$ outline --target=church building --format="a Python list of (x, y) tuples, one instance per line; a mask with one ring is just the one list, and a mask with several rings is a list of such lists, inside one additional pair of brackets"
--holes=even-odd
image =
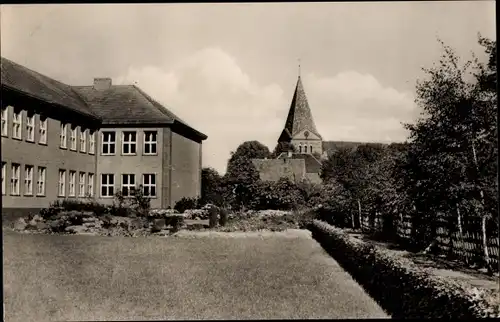
[(252, 160), (260, 175), (260, 179), (266, 181), (276, 181), (283, 177), (289, 178), (293, 181), (307, 180), (313, 183), (321, 183), (320, 172), (321, 174), (321, 162), (337, 149), (342, 148), (355, 148), (364, 143), (360, 142), (324, 141), (317, 129), (312, 114), (300, 75), (299, 75), (284, 128), (281, 133), (277, 142), (283, 146), (293, 146), (293, 149), (283, 152), (275, 159), (254, 159)]

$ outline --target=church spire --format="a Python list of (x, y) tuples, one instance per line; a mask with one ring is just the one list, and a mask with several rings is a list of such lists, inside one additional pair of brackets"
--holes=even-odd
[(316, 128), (308, 102), (302, 83), (300, 75), (300, 64), (299, 67), (299, 74), (295, 90), (284, 129), (278, 141), (289, 140), (294, 136), (304, 130), (307, 130), (321, 138), (321, 137)]

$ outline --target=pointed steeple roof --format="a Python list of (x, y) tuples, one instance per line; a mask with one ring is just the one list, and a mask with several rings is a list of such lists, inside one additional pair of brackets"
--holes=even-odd
[(302, 84), (301, 77), (299, 76), (290, 108), (286, 122), (285, 127), (280, 137), (280, 141), (286, 137), (290, 138), (303, 130), (307, 130), (321, 138), (321, 136), (318, 132), (315, 125), (305, 92)]

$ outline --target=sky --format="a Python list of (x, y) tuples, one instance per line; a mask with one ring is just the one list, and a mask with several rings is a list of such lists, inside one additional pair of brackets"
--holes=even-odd
[(203, 144), (203, 164), (224, 173), (230, 153), (244, 141), (257, 140), (273, 150), (284, 125), (298, 77), (300, 60), (300, 74), (316, 125), (324, 140), (376, 142), (402, 142), (408, 136), (401, 122), (413, 122), (421, 112), (414, 102), (416, 80), (425, 77), (421, 67), (430, 67), (439, 60), (442, 50), (437, 38), (454, 48), (461, 57), (470, 58), (473, 50), (481, 59), (483, 52), (477, 42), (477, 33), (495, 40), (495, 1), (409, 1), (405, 2), (272, 3), (181, 4), (51, 5), (4, 5), (0, 6), (1, 36), (1, 55), (45, 75), (71, 85), (91, 85), (94, 77), (111, 77), (114, 84), (135, 84), (196, 129), (209, 137)]

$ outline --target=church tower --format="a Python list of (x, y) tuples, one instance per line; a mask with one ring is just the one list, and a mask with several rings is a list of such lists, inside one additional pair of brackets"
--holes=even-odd
[(314, 154), (323, 155), (322, 142), (322, 138), (316, 128), (303, 86), (300, 75), (299, 75), (294, 94), (284, 128), (278, 140), (279, 143), (291, 143), (296, 149), (297, 153)]

